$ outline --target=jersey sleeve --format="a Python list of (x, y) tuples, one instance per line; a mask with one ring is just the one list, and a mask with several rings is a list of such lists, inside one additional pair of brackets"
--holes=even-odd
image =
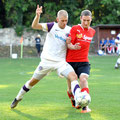
[(115, 40), (115, 42), (119, 42), (120, 40), (120, 34), (118, 34)]
[(116, 39), (120, 40), (120, 34), (118, 34), (116, 38)]
[(51, 23), (41, 23), (43, 31), (50, 32), (50, 31), (52, 28), (54, 24), (54, 22), (49, 22)]

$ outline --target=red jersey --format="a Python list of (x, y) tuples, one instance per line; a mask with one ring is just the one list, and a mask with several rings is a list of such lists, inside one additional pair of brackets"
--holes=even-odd
[(78, 25), (76, 25), (72, 27), (69, 35), (71, 38), (71, 42), (73, 45), (77, 43), (80, 43), (81, 48), (79, 49), (81, 50), (73, 50), (67, 49), (66, 61), (69, 62), (89, 62), (88, 57), (89, 50), (90, 44), (95, 33), (95, 30), (93, 28), (89, 27), (87, 30), (87, 28), (83, 28), (80, 24)]

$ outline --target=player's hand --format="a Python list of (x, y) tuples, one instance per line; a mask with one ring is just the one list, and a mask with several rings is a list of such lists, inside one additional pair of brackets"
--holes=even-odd
[(76, 43), (74, 46), (74, 50), (79, 50), (81, 48), (80, 43)]
[(37, 17), (38, 15), (39, 17), (42, 12), (42, 6), (39, 7), (39, 5), (37, 5), (36, 13)]
[(66, 40), (66, 44), (70, 44), (71, 42), (71, 37), (67, 37)]

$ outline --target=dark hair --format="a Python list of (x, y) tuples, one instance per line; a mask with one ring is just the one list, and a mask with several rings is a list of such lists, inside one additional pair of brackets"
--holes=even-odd
[(83, 10), (81, 13), (81, 16), (92, 16), (92, 15), (91, 11), (87, 10)]

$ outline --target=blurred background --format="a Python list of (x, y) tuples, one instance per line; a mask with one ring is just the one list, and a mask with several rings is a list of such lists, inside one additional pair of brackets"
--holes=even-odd
[[(69, 16), (69, 20), (68, 25), (73, 26), (71, 25), (79, 24), (80, 22), (80, 15), (81, 11), (85, 9), (89, 9), (92, 13), (92, 18), (93, 18), (91, 26), (96, 30), (96, 33), (91, 45), (90, 53), (92, 53), (96, 54), (99, 49), (100, 39), (109, 37), (110, 39), (113, 37), (115, 38), (120, 31), (120, 0), (97, 0), (99, 1), (93, 0), (0, 0), (0, 57), (10, 57), (15, 53), (19, 57), (21, 57), (21, 48), (23, 51), (23, 57), (37, 57), (37, 52), (35, 46), (35, 39), (38, 34), (40, 34), (41, 38), (41, 51), (44, 44), (46, 33), (41, 31), (31, 29), (31, 25), (35, 15), (35, 12), (37, 4), (44, 7), (43, 8), (43, 12), (40, 19), (40, 22), (49, 22), (56, 21), (56, 14), (60, 9), (64, 9), (68, 11)], [(23, 49), (20, 45), (23, 44)], [(21, 43), (21, 39), (23, 39), (23, 42)]]

